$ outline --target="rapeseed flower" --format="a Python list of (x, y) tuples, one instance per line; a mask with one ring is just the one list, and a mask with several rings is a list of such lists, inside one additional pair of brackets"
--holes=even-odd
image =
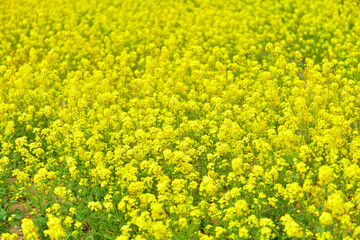
[[(182, 239), (274, 239), (279, 238), (358, 239), (360, 157), (360, 74), (359, 3), (355, 1), (265, 0), (240, 1), (202, 0), (191, 1), (107, 0), (100, 1), (40, 0), (4, 0), (4, 8), (0, 8), (0, 208), (5, 222), (16, 223), (21, 214), (10, 206), (15, 201), (27, 200), (34, 220), (22, 220), (23, 233), (29, 238), (39, 239), (43, 238)], [(4, 233), (0, 239), (14, 239), (18, 236)]]

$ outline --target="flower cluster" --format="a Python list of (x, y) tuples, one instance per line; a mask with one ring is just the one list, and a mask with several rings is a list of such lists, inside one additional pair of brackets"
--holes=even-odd
[[(4, 207), (2, 201), (27, 201), (32, 216), (21, 221), (25, 239), (235, 239), (360, 239), (360, 21), (360, 2), (351, 0), (285, 0), (281, 1), (269, 0), (234, 1), (210, 0), (165, 1), (137, 0), (126, 1), (116, 0), (87, 1), (82, 0), (4, 0), (0, 21), (0, 189), (7, 189), (0, 199), (0, 212)], [(4, 233), (0, 239), (16, 239), (15, 234)], [(13, 216), (3, 210), (2, 216)], [(2, 217), (9, 222), (14, 217)]]

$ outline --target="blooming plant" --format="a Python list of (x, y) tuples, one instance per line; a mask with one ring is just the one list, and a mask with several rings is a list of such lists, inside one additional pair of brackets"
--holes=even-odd
[[(234, 1), (212, 0), (157, 1), (145, 0), (2, 0), (0, 7), (0, 239), (137, 239), (360, 239), (360, 2), (352, 0), (254, 0)], [(22, 213), (14, 209), (21, 202), (27, 203), (27, 211)], [(22, 234), (14, 233), (15, 227), (22, 228)]]

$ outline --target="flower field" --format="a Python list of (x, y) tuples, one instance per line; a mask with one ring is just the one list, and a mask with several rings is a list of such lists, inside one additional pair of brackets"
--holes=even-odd
[(2, 0), (0, 4), (0, 240), (28, 239), (84, 239), (149, 240), (170, 239), (183, 240), (238, 239), (340, 239), (353, 240), (360, 238), (360, 2), (352, 0), (228, 0), (77, 0)]

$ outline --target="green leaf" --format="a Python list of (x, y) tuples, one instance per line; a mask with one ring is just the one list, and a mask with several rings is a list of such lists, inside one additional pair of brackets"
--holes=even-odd
[(12, 221), (10, 225), (11, 227), (18, 226), (19, 228), (20, 224), (20, 221), (16, 220), (14, 221)]
[(1, 221), (5, 221), (6, 219), (6, 215), (7, 215), (5, 210), (3, 209), (1, 209), (0, 212), (0, 219)]
[(85, 235), (84, 239), (89, 240), (94, 240), (94, 237), (92, 233), (89, 233)]
[(315, 227), (316, 232), (324, 232), (324, 229), (321, 224), (317, 223), (316, 222)]
[(4, 228), (4, 225), (0, 225), (0, 235), (3, 233), (11, 233), (8, 229)]
[(16, 209), (14, 212), (15, 216), (14, 219), (19, 220), (23, 218), (23, 213), (20, 209)]
[(37, 219), (33, 220), (36, 226), (37, 225), (42, 225), (46, 224), (47, 221), (45, 217), (40, 217)]
[(181, 240), (182, 238), (176, 235), (176, 234), (172, 237), (176, 240)]
[(5, 198), (6, 194), (6, 190), (8, 189), (5, 188), (0, 188), (0, 198)]

